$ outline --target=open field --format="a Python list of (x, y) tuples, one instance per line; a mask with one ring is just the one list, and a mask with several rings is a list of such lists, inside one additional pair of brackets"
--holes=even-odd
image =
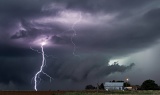
[(97, 91), (0, 91), (0, 95), (160, 95), (160, 90), (156, 90), (152, 91), (154, 90), (151, 90), (147, 91), (108, 91), (110, 92), (103, 91), (99, 91), (97, 94)]

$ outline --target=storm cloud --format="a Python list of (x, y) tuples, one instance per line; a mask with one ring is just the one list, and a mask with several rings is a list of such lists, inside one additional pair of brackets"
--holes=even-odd
[[(1, 66), (0, 73), (0, 83), (6, 89), (12, 89), (14, 90), (20, 88), (24, 90), (29, 90), (33, 89), (33, 80), (31, 84), (31, 81), (34, 75), (39, 68), (42, 60), (41, 54), (36, 52), (41, 52), (40, 43), (45, 40), (48, 43), (44, 47), (45, 54), (50, 56), (46, 56), (46, 60), (47, 64), (44, 71), (53, 77), (52, 83), (48, 84), (48, 78), (42, 74), (41, 77), (43, 81), (39, 88), (42, 90), (51, 89), (65, 89), (62, 83), (67, 84), (76, 84), (77, 89), (83, 89), (82, 87), (89, 83), (95, 83), (95, 81), (89, 81), (99, 79), (100, 82), (111, 81), (108, 78), (118, 72), (125, 75), (129, 71), (135, 70), (138, 64), (136, 60), (130, 60), (126, 63), (121, 63), (111, 62), (113, 59), (125, 57), (151, 48), (159, 44), (160, 31), (160, 9), (159, 5), (160, 1), (156, 0), (134, 0), (130, 1), (126, 0), (99, 0), (101, 1), (93, 0), (40, 0), (0, 0), (0, 62)], [(56, 88), (51, 86), (55, 84), (60, 85)], [(43, 85), (47, 85), (51, 88), (43, 88)], [(70, 88), (73, 89), (72, 85)]]

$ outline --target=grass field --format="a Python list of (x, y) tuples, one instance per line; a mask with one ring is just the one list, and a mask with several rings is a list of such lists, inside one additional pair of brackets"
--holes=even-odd
[(160, 95), (160, 90), (156, 90), (152, 91), (154, 90), (151, 90), (147, 91), (107, 91), (109, 92), (105, 91), (98, 91), (100, 92), (94, 91), (0, 91), (0, 95)]

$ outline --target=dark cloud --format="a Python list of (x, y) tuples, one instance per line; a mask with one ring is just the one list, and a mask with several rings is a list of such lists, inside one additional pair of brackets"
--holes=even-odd
[(159, 20), (160, 10), (160, 8), (156, 8), (154, 9), (153, 9), (147, 12), (144, 16), (144, 18), (146, 21), (147, 22), (152, 25), (156, 25), (156, 27), (160, 24), (158, 20)]
[[(108, 63), (107, 59), (102, 56), (96, 56), (98, 55), (92, 56), (89, 55), (84, 58), (80, 60), (79, 59), (79, 58), (66, 57), (60, 58), (47, 58), (47, 67), (44, 68), (44, 72), (46, 72), (50, 75), (56, 80), (71, 80), (77, 82), (93, 79), (101, 78), (107, 76), (112, 73), (119, 72), (124, 72), (127, 70), (131, 69), (132, 66), (134, 66), (134, 64), (127, 66), (116, 64), (116, 63), (112, 65), (108, 65)], [(7, 57), (9, 58), (2, 57), (0, 58), (1, 64), (1, 71), (0, 75), (4, 77), (2, 77), (0, 78), (0, 82), (7, 85), (7, 84), (11, 83), (11, 82), (17, 86), (23, 87), (24, 85), (30, 88), (27, 89), (32, 89), (32, 87), (30, 86), (33, 85), (33, 81), (32, 79), (32, 84), (31, 83), (31, 80), (36, 72), (37, 69), (38, 71), (39, 64), (37, 63), (41, 63), (41, 58), (34, 56), (36, 57), (26, 57), (28, 58), (23, 57), (19, 57), (17, 61), (17, 57)], [(48, 78), (42, 74), (41, 77), (44, 80), (42, 81), (48, 80)], [(53, 68), (48, 68), (48, 67), (52, 67)], [(72, 68), (70, 67), (71, 65), (72, 67)]]
[[(6, 84), (10, 84), (8, 83), (12, 82), (17, 85), (24, 85), (29, 86), (28, 82), (28, 80), (29, 82), (28, 77), (31, 77), (33, 70), (34, 69), (30, 69), (34, 67), (34, 64), (32, 65), (33, 67), (30, 67), (31, 60), (27, 60), (26, 58), (19, 58), (17, 59), (16, 57), (12, 58), (8, 58), (2, 57), (0, 58), (1, 62), (1, 68), (0, 72), (1, 70), (0, 76), (4, 76), (0, 78), (0, 83)], [(25, 60), (27, 61), (24, 61)]]
[(50, 12), (47, 10), (43, 10), (43, 7), (52, 2), (49, 0), (26, 0), (28, 1), (16, 0), (11, 1), (9, 0), (1, 0), (0, 3), (0, 13), (1, 11), (0, 18), (0, 25), (4, 27), (10, 27), (14, 25), (16, 24), (14, 23), (16, 23), (22, 19), (27, 18), (36, 18), (41, 17), (45, 15), (49, 15), (54, 14), (58, 11), (58, 9), (54, 10), (55, 11)]
[(12, 1), (8, 0), (1, 0), (0, 3), (0, 11), (4, 16), (7, 15), (14, 18), (18, 18), (18, 19), (22, 17), (37, 16), (42, 14), (42, 8), (44, 5), (49, 3), (49, 0), (28, 0), (26, 1), (22, 0), (24, 1), (20, 0), (14, 0)]
[(4, 45), (0, 46), (1, 49), (0, 50), (1, 53), (0, 54), (1, 57), (18, 57), (16, 58), (21, 57), (33, 56), (38, 55), (38, 54), (32, 51), (31, 50), (29, 47), (23, 48), (25, 47), (17, 47), (15, 44), (15, 46), (3, 44)]
[[(0, 0), (0, 36), (2, 36), (0, 39), (0, 61), (1, 65), (0, 74), (0, 83), (7, 85), (11, 85), (15, 88), (22, 87), (22, 89), (32, 89), (32, 83), (30, 86), (30, 81), (33, 76), (38, 69), (41, 62), (41, 54), (34, 51), (41, 51), (40, 44), (39, 40), (44, 36), (49, 43), (44, 48), (45, 53), (52, 56), (46, 57), (47, 61), (47, 65), (44, 71), (51, 75), (54, 79), (60, 83), (65, 81), (66, 83), (63, 84), (74, 83), (78, 86), (80, 82), (84, 82), (83, 86), (91, 80), (99, 78), (100, 79), (104, 79), (110, 75), (114, 74), (117, 72), (121, 73), (125, 73), (127, 70), (131, 70), (136, 63), (128, 62), (133, 64), (126, 65), (122, 63), (124, 65), (114, 64), (109, 66), (109, 62), (112, 58), (124, 56), (141, 51), (145, 49), (149, 48), (158, 43), (160, 35), (159, 29), (160, 25), (159, 19), (160, 13), (160, 9), (157, 7), (151, 5), (160, 3), (158, 1), (144, 0), (134, 0), (130, 1), (126, 0), (99, 0), (101, 1), (93, 0), (70, 0), (66, 1), (62, 0), (11, 0)], [(43, 81), (47, 81), (49, 79), (45, 77), (47, 76), (41, 75)], [(82, 19), (78, 22), (79, 17), (81, 12)], [(49, 85), (49, 84), (42, 82), (42, 84)], [(62, 83), (60, 88), (64, 88)], [(73, 54), (79, 55), (75, 57)], [(41, 84), (39, 88), (43, 88)], [(76, 50), (74, 53), (74, 47)], [(24, 87), (25, 84), (28, 87)]]
[(109, 13), (122, 11), (126, 11), (141, 7), (143, 5), (147, 3), (149, 3), (150, 0), (140, 0), (142, 1), (136, 0), (132, 1), (124, 0), (116, 1), (118, 0), (106, 0), (108, 1), (104, 0), (99, 1), (95, 0), (80, 0), (82, 1), (76, 0), (65, 1), (61, 0), (56, 0), (54, 1), (66, 4), (66, 8), (73, 9), (77, 9), (85, 11), (94, 12), (101, 12), (103, 11)]
[(67, 44), (71, 44), (71, 37), (69, 37), (65, 36), (61, 37), (55, 35), (51, 37), (53, 38), (51, 40), (54, 42), (52, 43), (59, 44), (64, 44), (62, 45)]
[[(88, 79), (90, 80), (91, 79), (103, 78), (103, 77), (107, 76), (112, 73), (119, 72), (124, 72), (129, 69), (131, 69), (134, 64), (132, 64), (128, 66), (121, 65), (114, 63), (116, 64), (110, 65), (109, 66), (107, 59), (103, 57), (105, 56), (96, 55), (92, 56), (90, 55), (83, 58), (80, 60), (76, 58), (77, 59), (71, 59), (70, 57), (59, 59), (56, 60), (59, 62), (55, 63), (57, 62), (53, 63), (57, 65), (52, 66), (56, 72), (55, 71), (54, 75), (56, 78), (65, 79), (70, 79), (74, 81), (84, 81)], [(65, 63), (57, 60), (61, 60), (66, 61), (65, 64), (63, 64)], [(72, 68), (69, 67), (72, 66)]]
[(19, 31), (21, 32), (16, 32), (15, 34), (11, 36), (11, 39), (15, 39), (27, 37), (27, 32), (23, 30)]

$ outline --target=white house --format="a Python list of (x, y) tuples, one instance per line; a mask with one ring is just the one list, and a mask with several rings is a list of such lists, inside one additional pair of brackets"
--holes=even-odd
[(124, 86), (124, 82), (105, 82), (104, 85), (105, 90), (108, 90), (106, 91), (111, 90), (123, 90)]

